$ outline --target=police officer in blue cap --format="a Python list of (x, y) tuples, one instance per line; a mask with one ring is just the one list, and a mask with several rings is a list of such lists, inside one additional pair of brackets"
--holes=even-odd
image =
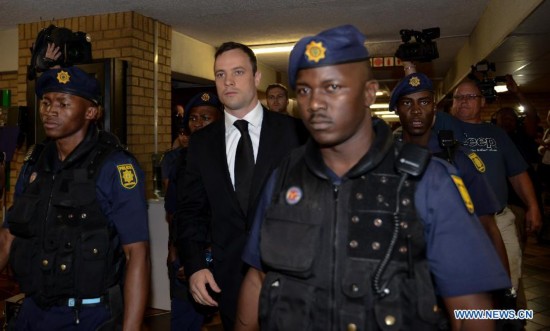
[(484, 174), (484, 163), (477, 154), (465, 148), (456, 142), (452, 136), (452, 130), (449, 137), (447, 132), (442, 132), (438, 135), (431, 129), (435, 119), (436, 108), (432, 81), (424, 73), (411, 73), (402, 79), (393, 90), (390, 99), (389, 108), (399, 116), (402, 127), (402, 136), (397, 139), (427, 147), (432, 152), (434, 156), (439, 157), (453, 164), (460, 172), (461, 176), (474, 204), (476, 213), (497, 251), (500, 259), (509, 274), (509, 265), (504, 244), (493, 215), (499, 210), (498, 201)]
[[(479, 224), (469, 197), (455, 169), (447, 163), (430, 158), (427, 150), (412, 144), (406, 144), (400, 150), (394, 145), (389, 127), (382, 120), (372, 119), (370, 110), (378, 87), (370, 69), (364, 35), (352, 26), (346, 25), (324, 31), (317, 35), (300, 39), (289, 56), (289, 83), (296, 91), (301, 117), (313, 139), (292, 154), (274, 173), (266, 187), (243, 259), (252, 266), (241, 287), (237, 330), (257, 329), (259, 321), (262, 330), (438, 330), (441, 315), (436, 296), (441, 297), (448, 311), (459, 309), (488, 309), (492, 307), (491, 297), (485, 292), (510, 286), (510, 282), (490, 242)], [(493, 322), (488, 320), (457, 320), (451, 312), (450, 317), (454, 329), (468, 328), (491, 329)]]
[(87, 73), (76, 67), (49, 69), (37, 81), (36, 92), (40, 100), (40, 115), (47, 138), (45, 142), (36, 146), (26, 159), (17, 183), (14, 202), (0, 231), (0, 269), (5, 268), (8, 258), (25, 299), (15, 321), (15, 330), (117, 330), (139, 330), (142, 324), (149, 284), (148, 227), (143, 173), (134, 157), (125, 150), (114, 135), (98, 130), (96, 123), (100, 115), (101, 92), (98, 81)]
[[(206, 315), (210, 315), (214, 310), (204, 307), (200, 307), (190, 296), (188, 284), (181, 261), (177, 255), (175, 244), (175, 232), (173, 220), (173, 216), (176, 210), (178, 189), (181, 190), (187, 162), (187, 146), (169, 152), (163, 160), (169, 170), (167, 189), (165, 197), (165, 209), (170, 229), (168, 263), (170, 282), (171, 304), (171, 330), (177, 330), (200, 331)], [(190, 135), (223, 117), (222, 105), (215, 93), (207, 92), (200, 92), (191, 98), (185, 108), (185, 112), (182, 123), (182, 129)]]

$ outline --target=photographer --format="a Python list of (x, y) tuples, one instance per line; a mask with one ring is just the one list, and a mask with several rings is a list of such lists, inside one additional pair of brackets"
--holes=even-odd
[(41, 30), (31, 48), (31, 59), (27, 74), (27, 80), (33, 80), (37, 77), (37, 73), (45, 72), (49, 69), (58, 69), (62, 67), (69, 67), (76, 64), (88, 63), (92, 60), (90, 36), (82, 31), (74, 32), (69, 29), (61, 27), (57, 27), (53, 24)]

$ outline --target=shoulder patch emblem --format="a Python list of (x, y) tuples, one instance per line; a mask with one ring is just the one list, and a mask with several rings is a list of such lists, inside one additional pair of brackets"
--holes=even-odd
[(464, 203), (466, 208), (470, 214), (474, 214), (474, 206), (466, 187), (465, 186), (461, 177), (455, 175), (451, 175), (451, 177), (457, 188)]
[(117, 165), (118, 170), (121, 183), (122, 186), (127, 189), (131, 189), (135, 187), (136, 186), (138, 181), (136, 173), (134, 168), (132, 164), (123, 164), (121, 165)]
[(26, 155), (24, 159), (24, 163), (25, 162), (29, 161), (36, 146), (37, 145), (32, 145), (28, 150)]
[(33, 183), (36, 180), (37, 176), (37, 172), (33, 172), (30, 176), (29, 181), (29, 183)]
[(474, 152), (472, 152), (467, 155), (471, 160), (476, 168), (480, 173), (484, 173), (486, 169), (485, 165), (481, 158)]
[(298, 187), (294, 186), (291, 186), (287, 191), (285, 195), (285, 199), (288, 204), (290, 205), (294, 205), (298, 203), (301, 199), (303, 194), (302, 190)]

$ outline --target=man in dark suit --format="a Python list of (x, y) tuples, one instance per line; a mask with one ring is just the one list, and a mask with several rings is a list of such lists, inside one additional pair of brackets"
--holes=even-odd
[[(184, 180), (178, 182), (178, 203), (176, 214), (178, 252), (183, 259), (185, 272), (189, 279), (190, 291), (196, 301), (202, 305), (218, 306), (225, 330), (232, 330), (235, 318), (237, 300), (241, 282), (247, 270), (241, 259), (241, 254), (248, 235), (259, 194), (270, 173), (285, 156), (302, 142), (299, 135), (301, 123), (292, 117), (268, 111), (258, 102), (257, 91), (261, 78), (255, 55), (247, 46), (232, 42), (221, 44), (216, 53), (214, 67), (217, 93), (224, 106), (224, 121), (219, 121), (194, 134), (190, 140), (187, 166)], [(212, 247), (213, 267), (209, 269), (205, 260), (204, 250), (209, 239)], [(243, 171), (241, 151), (248, 149), (247, 171)], [(242, 180), (242, 175), (251, 177)], [(246, 148), (240, 145), (248, 142)]]

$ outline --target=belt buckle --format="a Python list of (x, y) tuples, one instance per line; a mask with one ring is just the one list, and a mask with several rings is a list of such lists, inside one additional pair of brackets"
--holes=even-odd
[[(101, 303), (102, 299), (101, 297), (98, 297), (96, 298), (80, 299), (80, 304), (83, 305), (88, 305)], [(70, 307), (75, 307), (76, 303), (76, 299), (74, 298), (71, 298), (67, 299), (67, 306)]]

